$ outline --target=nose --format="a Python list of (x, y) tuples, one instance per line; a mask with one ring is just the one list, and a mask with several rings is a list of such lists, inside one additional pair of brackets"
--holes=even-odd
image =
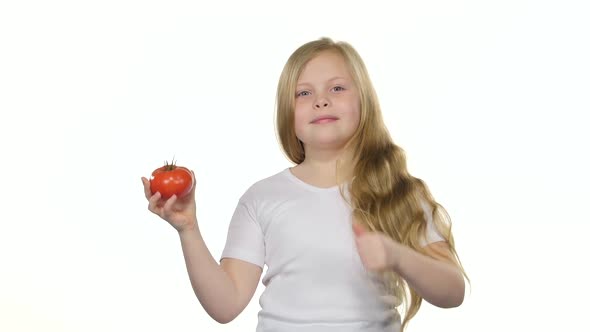
[(325, 108), (329, 106), (330, 104), (329, 100), (323, 96), (318, 98), (317, 99), (314, 103), (314, 108), (317, 109)]

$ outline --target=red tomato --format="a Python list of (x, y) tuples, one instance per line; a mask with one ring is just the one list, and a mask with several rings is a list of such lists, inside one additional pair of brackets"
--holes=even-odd
[(195, 180), (191, 171), (184, 167), (166, 163), (167, 164), (153, 171), (150, 181), (150, 187), (152, 195), (159, 191), (162, 198), (167, 199), (174, 195), (175, 195), (179, 198), (187, 195), (192, 189), (195, 183)]

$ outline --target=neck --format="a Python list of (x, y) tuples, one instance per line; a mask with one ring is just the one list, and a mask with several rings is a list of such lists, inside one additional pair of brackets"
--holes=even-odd
[(350, 178), (352, 170), (349, 166), (351, 166), (351, 161), (350, 154), (344, 151), (322, 150), (310, 150), (306, 152), (305, 160), (298, 166), (306, 169), (312, 173), (324, 178), (336, 179), (336, 166), (339, 165), (339, 175), (340, 179), (345, 181)]

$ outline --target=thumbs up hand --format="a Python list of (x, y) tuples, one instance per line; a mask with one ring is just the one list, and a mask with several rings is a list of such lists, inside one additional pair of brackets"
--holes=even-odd
[(379, 272), (391, 269), (395, 269), (397, 266), (398, 255), (396, 250), (399, 244), (384, 233), (371, 231), (355, 221), (352, 224), (356, 246), (360, 257), (365, 269), (371, 272)]

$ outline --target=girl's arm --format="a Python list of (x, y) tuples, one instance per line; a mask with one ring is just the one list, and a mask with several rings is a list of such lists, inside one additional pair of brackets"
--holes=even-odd
[(434, 242), (424, 248), (426, 252), (436, 258), (431, 258), (395, 241), (384, 233), (369, 231), (359, 224), (353, 221), (353, 228), (357, 249), (364, 267), (371, 272), (378, 272), (392, 269), (398, 274), (424, 299), (435, 306), (446, 308), (459, 306), (463, 302), (465, 287), (463, 276), (458, 264), (454, 259), (446, 242)]
[(433, 305), (444, 308), (456, 307), (462, 304), (464, 298), (465, 286), (465, 282), (462, 273), (452, 255), (446, 242), (442, 241), (429, 244), (425, 248), (426, 252), (437, 258), (432, 258), (394, 241), (387, 241), (385, 246), (389, 246), (388, 251), (393, 254), (389, 255), (390, 259), (389, 266), (405, 280), (420, 296)]
[(262, 271), (260, 267), (254, 264), (235, 259), (223, 259), (219, 265), (206, 247), (196, 222), (194, 227), (179, 231), (180, 240), (190, 281), (195, 294), (206, 312), (216, 321), (223, 324), (230, 322), (240, 314), (252, 298), (258, 284)]

